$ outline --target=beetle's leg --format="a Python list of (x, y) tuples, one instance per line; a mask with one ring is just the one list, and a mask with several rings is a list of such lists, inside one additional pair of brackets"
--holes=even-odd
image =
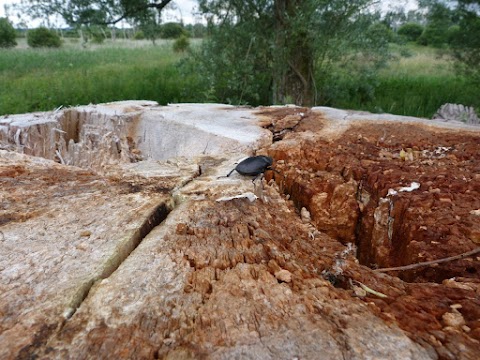
[(231, 170), (226, 176), (227, 177), (229, 177), (236, 169), (235, 168)]
[(256, 180), (260, 178), (261, 179), (263, 179), (264, 173), (262, 172), (258, 174), (252, 179), (252, 183), (255, 183)]
[(232, 174), (233, 171), (235, 171), (235, 168), (229, 172), (226, 176), (220, 176), (216, 178), (218, 179), (228, 177)]

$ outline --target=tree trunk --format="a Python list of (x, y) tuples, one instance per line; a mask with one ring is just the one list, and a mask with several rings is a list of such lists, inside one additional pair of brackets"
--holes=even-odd
[(301, 29), (298, 25), (298, 19), (305, 10), (305, 0), (275, 0), (275, 7), (276, 33), (273, 85), (273, 103), (294, 103), (298, 105), (309, 106), (315, 105), (313, 73), (314, 52), (312, 43), (309, 41), (307, 32)]

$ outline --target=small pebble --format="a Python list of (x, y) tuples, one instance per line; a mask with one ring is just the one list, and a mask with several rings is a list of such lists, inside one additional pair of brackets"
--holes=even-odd
[(311, 221), (311, 215), (309, 211), (304, 207), (302, 207), (300, 215), (303, 223), (310, 223)]
[(274, 274), (277, 279), (278, 280), (283, 282), (290, 283), (292, 280), (292, 274), (287, 270), (283, 269), (278, 271)]

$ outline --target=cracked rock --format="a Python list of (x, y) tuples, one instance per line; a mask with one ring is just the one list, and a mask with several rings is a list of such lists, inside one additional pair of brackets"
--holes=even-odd
[[(0, 147), (0, 179), (0, 358), (5, 359), (35, 358), (46, 359), (111, 358), (120, 359), (230, 359), (234, 358), (273, 359), (345, 359), (477, 359), (480, 338), (479, 263), (476, 256), (407, 271), (376, 272), (375, 268), (405, 265), (459, 254), (476, 248), (480, 231), (478, 217), (480, 184), (478, 150), (479, 128), (383, 114), (358, 113), (328, 108), (280, 107), (249, 109), (223, 105), (181, 104), (163, 107), (151, 102), (121, 102), (61, 110), (54, 113), (14, 115), (0, 118)], [(224, 177), (238, 159), (259, 153), (274, 157), (276, 172), (267, 172), (265, 181), (254, 184), (248, 176)], [(289, 131), (277, 136), (265, 128), (275, 126)], [(248, 201), (253, 194), (261, 194), (262, 201)], [(412, 156), (400, 157), (401, 149)]]

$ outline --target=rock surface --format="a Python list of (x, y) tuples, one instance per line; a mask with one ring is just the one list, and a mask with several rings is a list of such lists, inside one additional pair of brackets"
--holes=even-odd
[[(455, 255), (479, 247), (480, 175), (480, 130), (463, 125), (321, 108), (278, 107), (255, 109), (190, 104), (161, 107), (151, 102), (124, 102), (68, 109), (61, 112), (0, 117), (0, 212), (0, 359), (77, 359), (100, 358), (137, 359), (233, 359), (477, 359), (480, 347), (480, 268), (478, 255), (412, 270), (381, 273), (374, 268), (411, 264)], [(255, 181), (235, 173), (224, 178), (239, 160), (254, 153), (273, 156), (277, 172), (266, 172), (266, 181)]]
[(455, 121), (462, 122), (467, 124), (480, 125), (480, 120), (476, 113), (474, 108), (472, 107), (465, 106), (461, 104), (454, 104), (448, 103), (441, 106), (433, 116), (433, 119), (437, 120), (446, 121)]

